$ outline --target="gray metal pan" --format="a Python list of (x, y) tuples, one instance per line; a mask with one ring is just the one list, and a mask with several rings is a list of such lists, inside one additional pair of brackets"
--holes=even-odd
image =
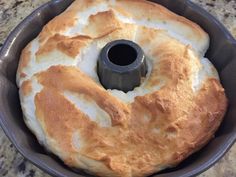
[[(6, 134), (14, 145), (22, 155), (34, 164), (48, 173), (54, 176), (64, 177), (69, 176), (69, 177), (90, 176), (81, 171), (75, 172), (63, 164), (64, 163), (51, 154), (48, 154), (38, 143), (34, 136), (25, 125), (23, 121), (22, 113), (19, 101), (18, 89), (15, 82), (15, 76), (19, 58), (21, 51), (26, 45), (30, 41), (36, 36), (47, 22), (54, 17), (59, 14), (73, 2), (73, 0), (54, 0), (40, 7), (19, 24), (6, 40), (0, 52), (0, 123)], [(217, 132), (215, 138), (208, 143), (203, 149), (191, 156), (175, 168), (164, 171), (152, 176), (163, 177), (187, 177), (194, 176), (204, 171), (209, 168), (215, 163), (226, 153), (236, 140), (236, 42), (223, 25), (207, 12), (198, 6), (187, 0), (151, 0), (163, 5), (169, 9), (197, 23), (210, 34), (211, 41), (210, 48), (206, 55), (210, 59), (217, 69), (229, 100), (229, 105), (227, 113), (221, 126)]]

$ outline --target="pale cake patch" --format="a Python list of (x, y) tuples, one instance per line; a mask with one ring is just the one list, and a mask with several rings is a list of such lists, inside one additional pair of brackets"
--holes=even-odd
[[(210, 61), (204, 57), (209, 45), (209, 36), (196, 24), (171, 12), (162, 6), (143, 0), (75, 0), (73, 4), (64, 12), (49, 22), (43, 29), (39, 36), (29, 43), (22, 52), (17, 73), (17, 83), (20, 89), (20, 99), (25, 122), (43, 146), (55, 154), (69, 166), (75, 168), (80, 168), (94, 175), (106, 177), (136, 177), (147, 176), (159, 171), (176, 165), (206, 144), (214, 135), (221, 122), (227, 107), (227, 99), (223, 88), (220, 83), (218, 73)], [(101, 50), (107, 43), (119, 39), (124, 39), (136, 42), (143, 50), (147, 58), (148, 70), (146, 77), (142, 78), (141, 85), (126, 93), (118, 90), (106, 90), (101, 86), (97, 73), (97, 62)]]
[(102, 109), (92, 100), (88, 98), (84, 95), (78, 95), (71, 93), (67, 91), (68, 92), (64, 92), (65, 97), (69, 100), (76, 105), (76, 107), (88, 116), (90, 120), (91, 120), (97, 123), (99, 126), (104, 127), (110, 127), (111, 125), (111, 121), (109, 115)]
[[(25, 94), (24, 87), (21, 87), (19, 92), (21, 104), (22, 104), (21, 106), (24, 116), (24, 120), (27, 125), (31, 130), (37, 137), (38, 141), (43, 144), (46, 145), (45, 139), (46, 139), (45, 135), (44, 135), (45, 133), (39, 123), (35, 114), (35, 109), (34, 98), (36, 94), (37, 93), (41, 91), (42, 87), (37, 81), (35, 77), (34, 77), (30, 79), (30, 84), (32, 88), (26, 93)], [(29, 82), (29, 80), (25, 81), (22, 85), (23, 85)]]

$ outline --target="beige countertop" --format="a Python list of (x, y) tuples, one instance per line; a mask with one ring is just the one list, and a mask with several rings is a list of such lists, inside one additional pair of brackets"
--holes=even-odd
[[(19, 154), (5, 135), (0, 127), (0, 177), (45, 177), (49, 176), (33, 165), (25, 159)], [(0, 47), (1, 47), (5, 39), (11, 30), (24, 18), (28, 15), (36, 8), (49, 0), (0, 0)], [(227, 27), (234, 37), (236, 37), (236, 0), (191, 0), (204, 8), (216, 17)], [(236, 177), (236, 143), (227, 154), (215, 165), (207, 171), (200, 175), (200, 177)]]

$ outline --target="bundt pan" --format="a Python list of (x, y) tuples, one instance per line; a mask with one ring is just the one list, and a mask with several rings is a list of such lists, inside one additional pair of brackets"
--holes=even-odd
[[(39, 144), (34, 136), (28, 129), (24, 123), (20, 104), (19, 100), (18, 89), (15, 82), (16, 71), (21, 50), (25, 47), (28, 42), (35, 38), (45, 24), (51, 19), (65, 10), (74, 0), (53, 0), (39, 8), (29, 16), (10, 34), (0, 52), (0, 123), (6, 134), (14, 145), (22, 155), (44, 171), (54, 176), (64, 177), (69, 176), (71, 177), (90, 176), (79, 170), (74, 171), (66, 166), (59, 159), (52, 155), (47, 153)], [(204, 10), (191, 2), (187, 0), (154, 0), (152, 1), (158, 3), (179, 14), (199, 24), (205, 30), (209, 33), (211, 41), (210, 47), (206, 55), (210, 59), (217, 69), (229, 100), (229, 105), (227, 113), (221, 126), (217, 132), (215, 138), (210, 141), (202, 150), (192, 155), (175, 168), (169, 169), (153, 175), (159, 177), (178, 177), (176, 176), (187, 177), (194, 176), (208, 169), (222, 157), (236, 141), (236, 42), (228, 31), (212, 16)]]

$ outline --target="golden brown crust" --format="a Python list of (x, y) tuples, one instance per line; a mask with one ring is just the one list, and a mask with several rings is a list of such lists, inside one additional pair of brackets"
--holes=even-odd
[(113, 125), (125, 124), (125, 120), (123, 119), (127, 117), (125, 116), (128, 112), (126, 105), (125, 105), (116, 99), (112, 97), (107, 93), (105, 89), (95, 83), (92, 79), (81, 72), (74, 67), (54, 66), (50, 68), (45, 72), (43, 72), (38, 75), (38, 79), (41, 84), (46, 87), (54, 88), (62, 91), (65, 90), (85, 95), (89, 98), (93, 100), (103, 109), (110, 115)]
[(32, 91), (32, 82), (29, 80), (25, 81), (22, 83), (21, 89), (23, 96), (28, 96)]
[(57, 34), (48, 39), (48, 40), (44, 45), (40, 47), (38, 51), (36, 53), (37, 59), (42, 58), (37, 56), (44, 55), (45, 55), (53, 51), (54, 50), (58, 50), (70, 57), (73, 58), (75, 58), (79, 53), (83, 47), (85, 47), (90, 40), (90, 37), (86, 36), (78, 36), (70, 38), (68, 37)]
[[(63, 150), (67, 150), (65, 151), (69, 153), (73, 153), (76, 151), (71, 142), (72, 133), (75, 131), (75, 128), (81, 129), (82, 128), (87, 128), (85, 127), (87, 120), (88, 120), (84, 114), (77, 110), (75, 106), (65, 99), (57, 90), (49, 88), (44, 88), (41, 92), (36, 95), (35, 100), (36, 110), (36, 114), (40, 121), (44, 127), (46, 132), (48, 137), (49, 136), (54, 139), (59, 143), (58, 146)], [(58, 141), (59, 139), (64, 140), (59, 142)]]
[(67, 29), (75, 24), (76, 20), (76, 15), (77, 11), (75, 10), (76, 11), (71, 11), (65, 12), (59, 16), (56, 17), (45, 26), (39, 36), (39, 41), (40, 43), (44, 43), (49, 37), (61, 32), (65, 31)]
[(89, 36), (93, 38), (99, 38), (103, 37), (120, 28), (120, 24), (118, 20), (117, 20), (113, 11), (111, 10), (108, 11), (100, 12), (94, 15), (92, 15), (89, 17), (89, 21), (87, 26), (84, 27), (83, 32)]
[[(113, 121), (113, 125), (117, 128), (102, 128), (90, 121), (85, 122), (80, 120), (84, 117), (77, 113), (70, 118), (65, 112), (59, 123), (54, 122), (55, 127), (63, 125), (68, 125), (67, 133), (78, 129), (85, 145), (78, 153), (90, 158), (101, 162), (105, 164), (113, 171), (120, 176), (125, 176), (132, 172), (132, 176), (142, 176), (150, 174), (165, 165), (175, 165), (207, 143), (218, 127), (223, 117), (226, 108), (227, 102), (224, 91), (218, 81), (214, 79), (207, 80), (197, 95), (191, 90), (191, 84), (188, 80), (190, 76), (181, 77), (182, 67), (188, 70), (191, 61), (186, 54), (185, 50), (179, 51), (180, 56), (172, 54), (172, 57), (165, 57), (161, 59), (161, 68), (168, 68), (165, 66), (174, 65), (166, 70), (154, 73), (158, 75), (164, 75), (169, 78), (167, 84), (160, 90), (144, 96), (136, 97), (135, 101), (128, 105), (119, 102), (93, 81), (74, 67), (55, 66), (37, 76), (40, 83), (46, 88), (56, 90), (47, 92), (55, 95), (44, 99), (41, 93), (47, 94), (45, 89), (40, 93), (41, 103), (36, 104), (36, 108), (45, 106), (45, 110), (40, 112), (47, 116), (47, 121), (58, 115), (63, 115), (61, 110), (69, 105), (67, 100), (65, 104), (60, 100), (55, 100), (57, 92), (70, 91), (79, 94), (84, 94), (95, 100), (101, 108), (108, 112)], [(69, 133), (54, 139), (58, 142), (62, 139), (71, 139), (72, 135)], [(52, 125), (52, 122), (44, 122), (45, 126), (50, 128), (52, 132), (58, 132)], [(54, 110), (54, 105), (43, 105), (49, 101), (52, 104), (55, 102), (60, 102)], [(76, 107), (71, 105), (70, 112), (79, 111)], [(49, 116), (47, 112), (48, 107), (53, 108), (50, 112), (54, 116)], [(69, 165), (76, 166), (76, 160), (71, 160)], [(74, 123), (75, 119), (80, 123), (77, 127)], [(69, 151), (68, 147), (64, 147), (63, 151)], [(73, 153), (70, 153), (70, 159), (73, 159)], [(59, 96), (63, 99), (66, 100), (63, 96)], [(119, 119), (119, 124), (116, 123)]]
[(42, 44), (50, 38), (50, 37), (55, 35), (56, 34), (60, 34), (75, 25), (78, 17), (77, 18), (77, 14), (78, 12), (82, 12), (84, 11), (91, 6), (94, 6), (101, 3), (103, 1), (99, 0), (95, 0), (97, 1), (91, 0), (85, 0), (87, 1), (81, 0), (76, 0), (67, 10), (58, 16), (53, 19), (44, 27), (42, 31), (39, 35), (39, 42)]

